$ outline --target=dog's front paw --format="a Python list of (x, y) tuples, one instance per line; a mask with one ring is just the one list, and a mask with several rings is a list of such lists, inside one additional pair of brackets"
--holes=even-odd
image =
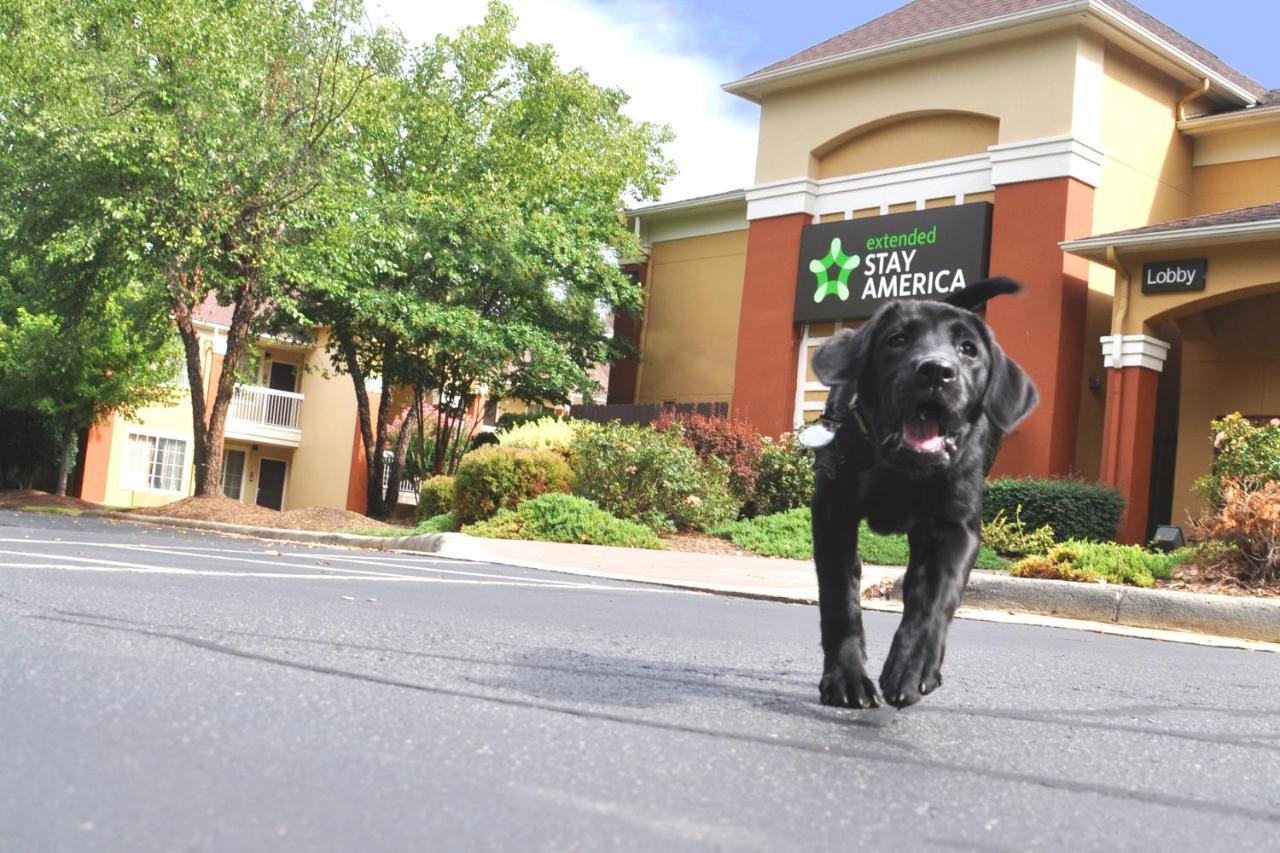
[(862, 709), (880, 707), (880, 698), (874, 682), (869, 678), (861, 664), (838, 663), (827, 668), (819, 683), (820, 701), (824, 705)]
[(926, 632), (905, 631), (900, 629), (894, 640), (879, 680), (880, 686), (886, 701), (899, 708), (915, 704), (942, 684), (941, 668), (944, 644)]

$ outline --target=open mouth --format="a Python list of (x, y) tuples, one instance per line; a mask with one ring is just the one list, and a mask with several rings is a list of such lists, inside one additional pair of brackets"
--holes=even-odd
[(930, 404), (921, 407), (917, 413), (904, 421), (902, 427), (903, 444), (910, 450), (924, 454), (943, 454), (946, 450), (946, 436), (942, 426), (942, 412)]

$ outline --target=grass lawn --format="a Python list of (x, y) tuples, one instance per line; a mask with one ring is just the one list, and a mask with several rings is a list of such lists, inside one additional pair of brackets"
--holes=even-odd
[[(809, 508), (798, 508), (786, 512), (730, 523), (710, 532), (731, 540), (739, 547), (757, 554), (807, 560), (812, 559), (812, 538)], [(883, 535), (872, 532), (864, 521), (859, 532), (858, 550), (861, 558), (866, 563), (893, 566), (906, 566), (909, 552), (906, 535)], [(1007, 570), (1010, 563), (985, 546), (980, 549), (976, 565), (980, 569)]]
[(77, 517), (82, 514), (82, 510), (68, 507), (28, 505), (20, 507), (20, 511)]
[(342, 532), (359, 535), (382, 537), (394, 537), (420, 535), (453, 531), (455, 527), (452, 513), (445, 513), (424, 520), (414, 527), (388, 527), (364, 529), (349, 529)]

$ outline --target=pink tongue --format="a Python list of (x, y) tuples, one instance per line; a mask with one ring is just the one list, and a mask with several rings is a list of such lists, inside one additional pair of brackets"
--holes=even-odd
[(938, 423), (931, 419), (924, 419), (912, 418), (903, 423), (903, 437), (908, 446), (916, 450), (927, 452), (939, 452), (942, 448), (943, 442)]

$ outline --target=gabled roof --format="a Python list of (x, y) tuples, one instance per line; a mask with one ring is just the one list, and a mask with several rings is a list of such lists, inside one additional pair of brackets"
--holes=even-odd
[(1206, 214), (1064, 242), (1059, 245), (1067, 252), (1092, 259), (1104, 257), (1108, 248), (1156, 248), (1194, 242), (1204, 244), (1269, 239), (1280, 233), (1280, 202)]
[(744, 93), (755, 83), (820, 65), (854, 59), (866, 52), (891, 49), (896, 45), (906, 46), (933, 36), (957, 36), (1011, 25), (1034, 18), (1045, 18), (1087, 11), (1109, 12), (1145, 31), (1226, 81), (1250, 94), (1255, 100), (1267, 94), (1267, 88), (1225, 63), (1214, 54), (1126, 0), (915, 0), (880, 17), (759, 70), (725, 87), (730, 91)]

